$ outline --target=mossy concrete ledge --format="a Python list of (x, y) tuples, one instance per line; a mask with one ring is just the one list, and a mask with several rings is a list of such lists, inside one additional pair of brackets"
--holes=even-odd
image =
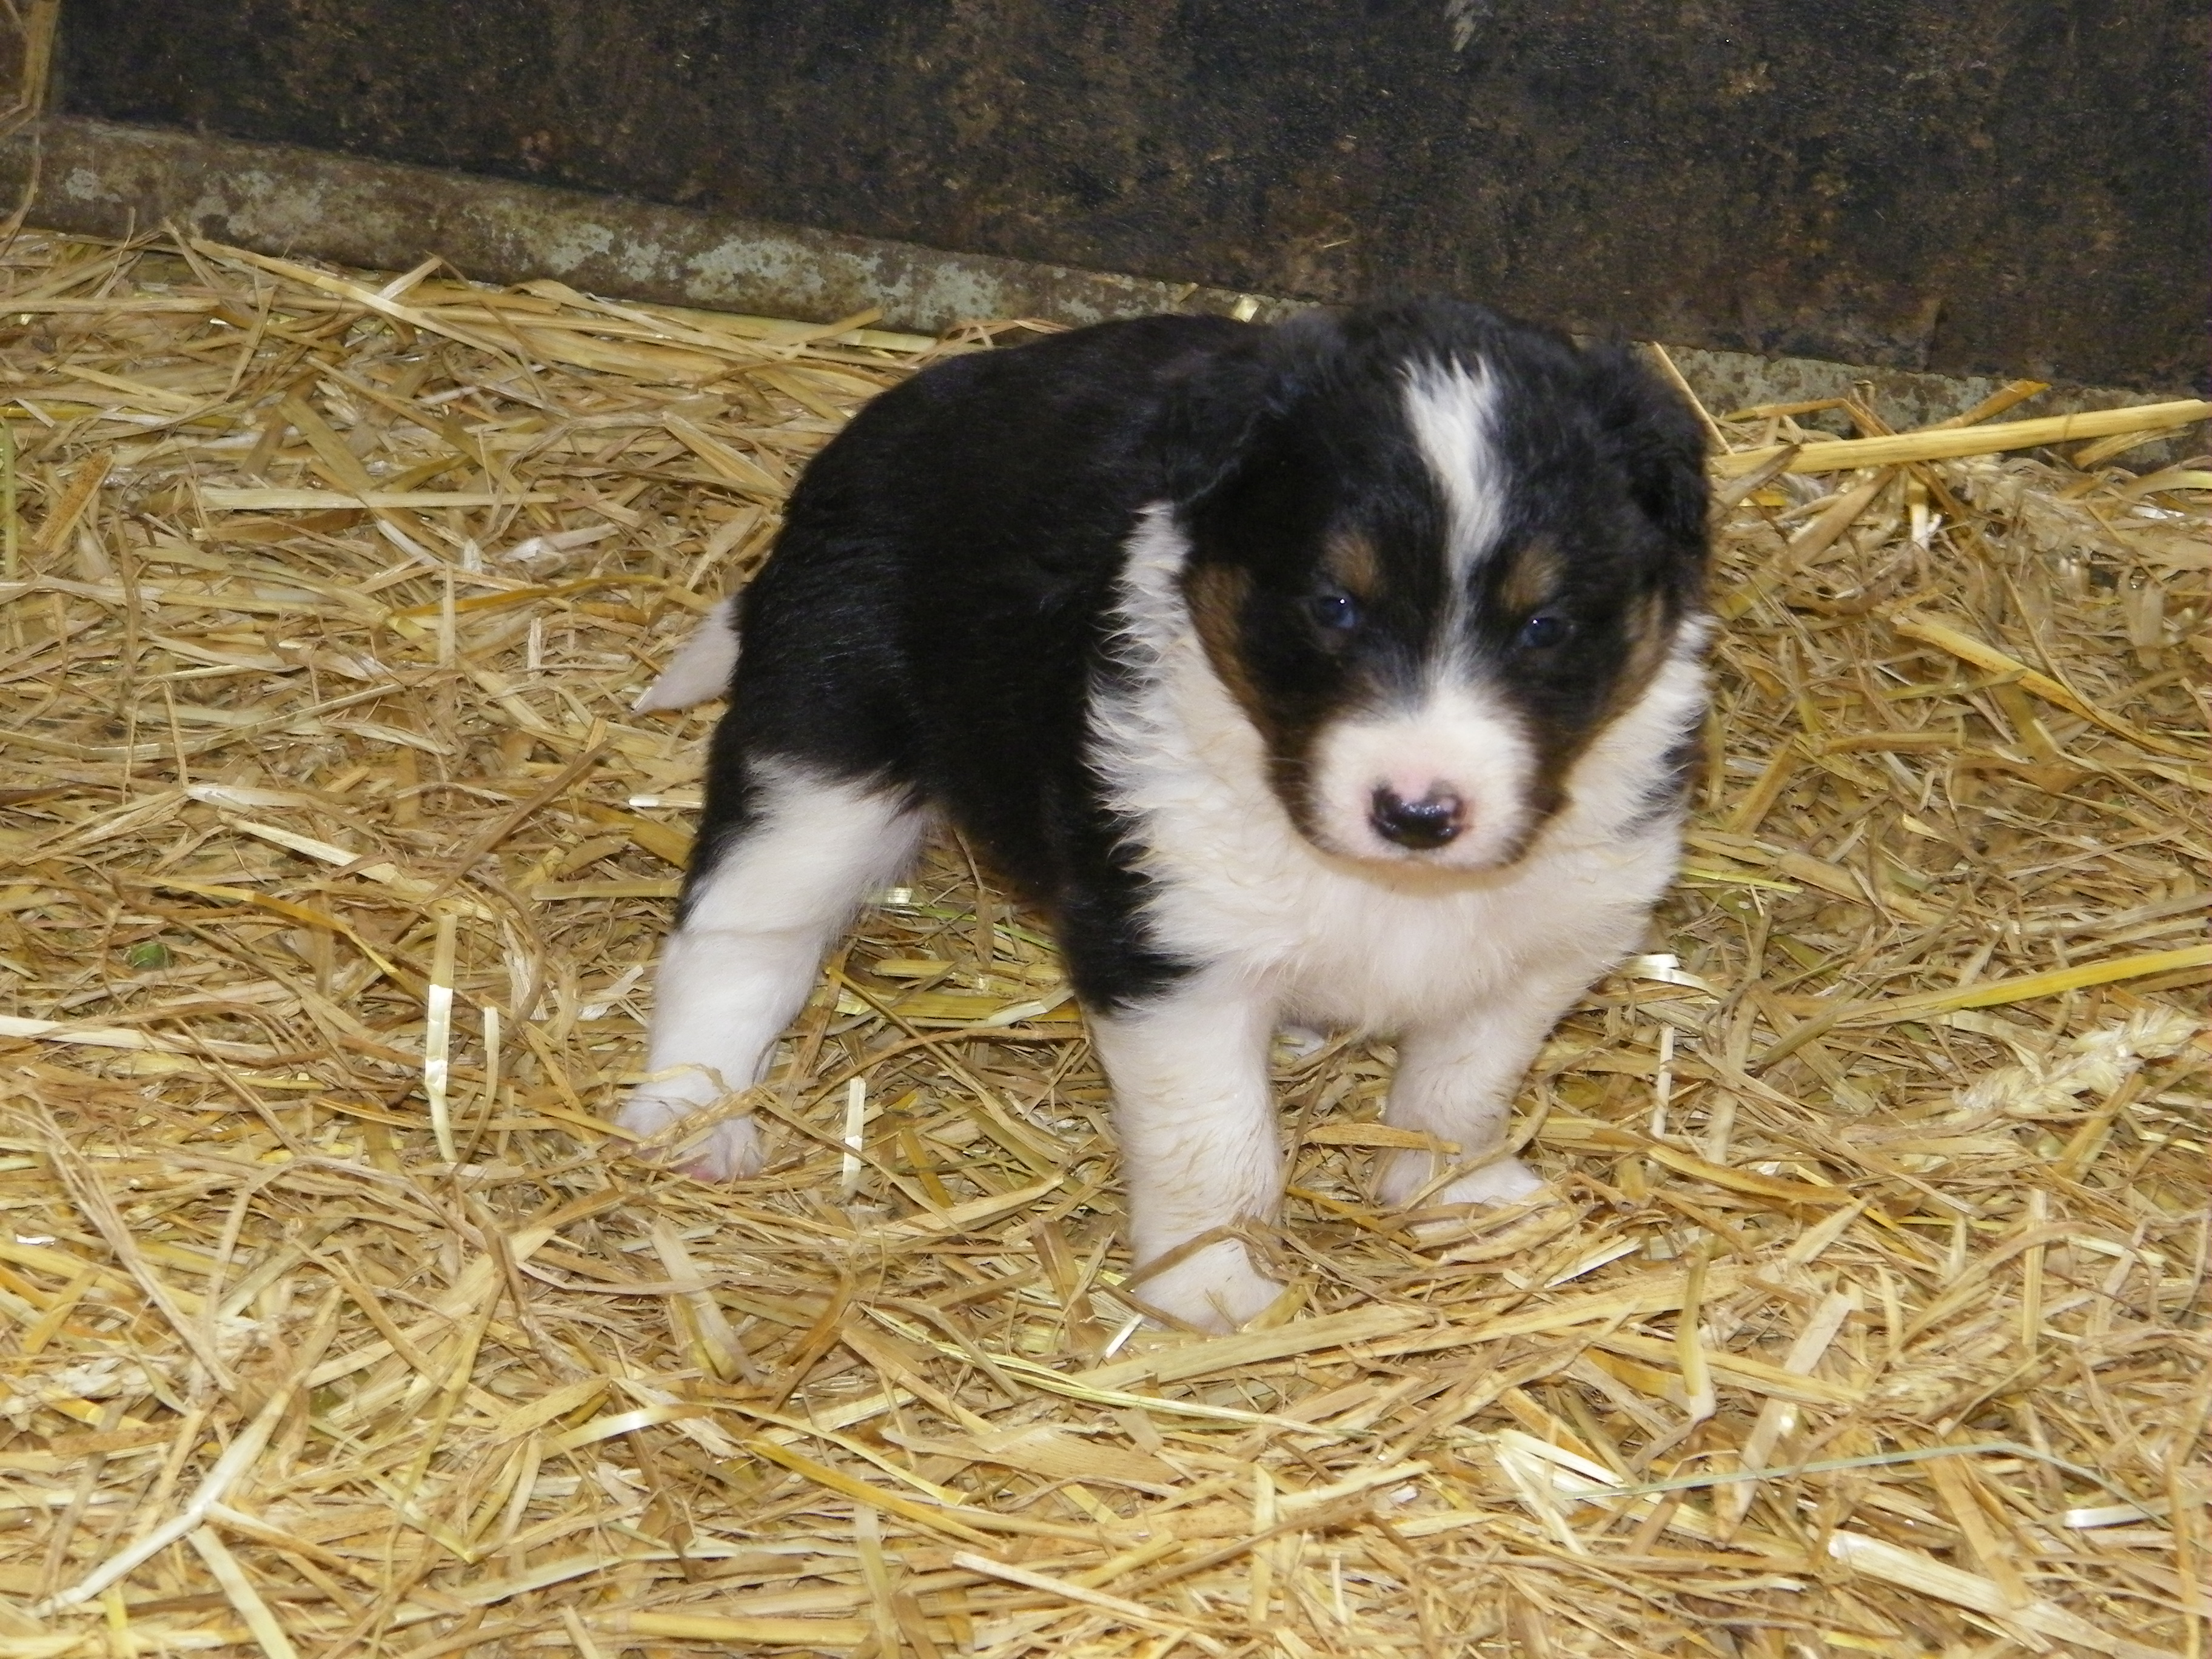
[[(292, 147), (74, 118), (58, 118), (0, 146), (0, 190), (18, 197), (37, 172), (31, 222), (74, 234), (118, 238), (167, 226), (263, 252), (307, 255), (370, 269), (404, 269), (434, 252), (471, 277), (505, 283), (551, 277), (604, 295), (828, 322), (878, 307), (885, 326), (935, 334), (973, 319), (1026, 317), (1077, 325), (1165, 310), (1279, 318), (1310, 302), (827, 232)], [(1672, 352), (1686, 380), (1716, 409), (1835, 396), (1869, 382), (1877, 408), (1899, 426), (1948, 417), (1988, 397), (2000, 381), (1681, 347)], [(2056, 386), (2035, 406), (2044, 413), (2154, 400), (2154, 394)]]

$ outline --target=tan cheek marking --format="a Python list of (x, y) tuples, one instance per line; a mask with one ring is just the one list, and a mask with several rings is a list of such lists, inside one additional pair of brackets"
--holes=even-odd
[(1601, 723), (1605, 724), (1631, 707), (1640, 697), (1662, 665), (1668, 641), (1668, 608), (1662, 595), (1648, 592), (1638, 601), (1627, 621), (1625, 661)]
[(1241, 617), (1250, 587), (1249, 574), (1233, 566), (1205, 563), (1194, 568), (1186, 580), (1186, 604), (1211, 665), (1248, 715), (1263, 732), (1270, 731), (1270, 723), (1242, 651)]
[(1668, 605), (1661, 594), (1649, 593), (1637, 600), (1626, 620), (1624, 659), (1605, 704), (1595, 720), (1570, 741), (1556, 747), (1541, 742), (1534, 793), (1540, 811), (1546, 817), (1565, 804), (1565, 777), (1597, 736), (1639, 700), (1664, 662), (1670, 637)]
[(1285, 723), (1261, 696), (1242, 653), (1242, 613), (1250, 591), (1249, 573), (1230, 566), (1206, 565), (1194, 569), (1185, 580), (1185, 602), (1211, 665), (1261, 736), (1267, 748), (1269, 783), (1290, 817), (1303, 829), (1310, 829), (1314, 813), (1307, 757), (1316, 734)]

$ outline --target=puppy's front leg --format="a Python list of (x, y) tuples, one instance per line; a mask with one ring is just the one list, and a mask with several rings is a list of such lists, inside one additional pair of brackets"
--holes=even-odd
[[(1132, 1249), (1139, 1269), (1203, 1233), (1249, 1218), (1271, 1223), (1279, 1204), (1284, 1177), (1267, 1064), (1275, 1008), (1248, 990), (1201, 972), (1132, 1009), (1089, 1018), (1092, 1040), (1112, 1086), (1126, 1182)], [(1226, 1331), (1258, 1315), (1282, 1289), (1255, 1270), (1243, 1243), (1224, 1238), (1133, 1285), (1140, 1299), (1203, 1330)]]
[[(1378, 1161), (1377, 1194), (1387, 1205), (1402, 1205), (1449, 1166), (1478, 1161), (1504, 1143), (1511, 1103), (1519, 1084), (1553, 1026), (1581, 993), (1589, 977), (1578, 968), (1571, 974), (1536, 972), (1480, 1005), (1407, 1030), (1400, 1036), (1398, 1066), (1386, 1107), (1386, 1121), (1394, 1127), (1424, 1131), (1461, 1149), (1449, 1158), (1409, 1151), (1388, 1154)], [(1543, 1187), (1542, 1179), (1517, 1158), (1501, 1158), (1448, 1182), (1425, 1201), (1436, 1204), (1502, 1204), (1525, 1197)]]

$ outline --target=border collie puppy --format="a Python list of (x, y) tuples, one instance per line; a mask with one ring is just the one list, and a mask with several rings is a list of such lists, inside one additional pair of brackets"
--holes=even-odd
[[(1388, 1033), (1399, 1045), (1386, 1121), (1437, 1145), (1382, 1155), (1374, 1184), (1387, 1205), (1505, 1202), (1541, 1184), (1500, 1148), (1516, 1085), (1553, 1024), (1638, 937), (1677, 866), (1687, 761), (1702, 714), (1706, 496), (1701, 428), (1683, 400), (1624, 345), (1591, 347), (1468, 304), (1429, 301), (1308, 314), (1276, 327), (1175, 315), (1107, 324), (936, 365), (873, 401), (809, 465), (773, 555), (750, 587), (706, 620), (640, 708), (731, 697), (711, 744), (703, 825), (659, 972), (647, 1076), (620, 1114), (625, 1127), (652, 1136), (755, 1085), (841, 928), (908, 863), (933, 813), (946, 815), (1052, 917), (1113, 1095), (1140, 1297), (1190, 1326), (1225, 1330), (1258, 1314), (1278, 1293), (1233, 1230), (1273, 1218), (1285, 1179), (1267, 1071), (1271, 1035), (1286, 1020)], [(688, 1155), (693, 1172), (721, 1178), (757, 1168), (763, 1146), (749, 1115), (721, 1115)]]

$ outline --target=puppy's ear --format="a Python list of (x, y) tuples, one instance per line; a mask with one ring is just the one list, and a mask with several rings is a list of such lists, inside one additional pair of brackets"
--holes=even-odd
[(1268, 427), (1289, 411), (1342, 344), (1342, 327), (1334, 313), (1317, 308), (1268, 328), (1253, 327), (1234, 344), (1193, 362), (1171, 391), (1159, 434), (1166, 494), (1182, 510), (1195, 507), (1231, 482), (1262, 447)]
[(1696, 413), (1679, 391), (1660, 377), (1635, 349), (1615, 341), (1593, 347), (1587, 353), (1601, 431), (1628, 478), (1635, 502), (1674, 544), (1702, 550), (1707, 540), (1708, 488), (1705, 472), (1706, 433)]
[(1255, 330), (1253, 339), (1196, 362), (1172, 386), (1158, 430), (1158, 453), (1166, 495), (1184, 512), (1198, 506), (1234, 477), (1249, 454), (1261, 427), (1270, 416), (1275, 400), (1269, 395), (1275, 374), (1262, 348), (1266, 343)]

